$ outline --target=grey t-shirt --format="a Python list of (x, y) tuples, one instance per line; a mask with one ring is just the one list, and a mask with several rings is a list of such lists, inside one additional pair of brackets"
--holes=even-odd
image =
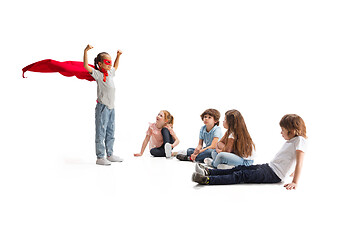
[(102, 104), (106, 105), (109, 109), (113, 109), (114, 108), (115, 94), (115, 85), (113, 79), (115, 75), (115, 68), (110, 68), (112, 69), (108, 71), (108, 75), (106, 78), (106, 82), (103, 81), (104, 77), (103, 73), (98, 70), (93, 69), (92, 74), (91, 74), (97, 83), (97, 101)]

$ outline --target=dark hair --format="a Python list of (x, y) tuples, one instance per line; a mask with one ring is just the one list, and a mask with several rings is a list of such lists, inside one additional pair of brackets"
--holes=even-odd
[(218, 126), (219, 126), (220, 114), (220, 112), (218, 110), (214, 109), (208, 109), (204, 111), (200, 116), (203, 121), (205, 115), (209, 115), (213, 117), (215, 121), (215, 125)]
[(104, 56), (106, 55), (110, 55), (106, 52), (101, 52), (101, 54), (100, 52), (94, 60), (94, 66), (96, 70), (99, 70), (98, 65), (98, 63), (103, 61), (104, 60)]

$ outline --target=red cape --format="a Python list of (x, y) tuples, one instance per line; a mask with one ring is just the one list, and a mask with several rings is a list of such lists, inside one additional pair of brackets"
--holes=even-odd
[[(84, 79), (90, 81), (94, 81), (94, 79), (87, 70), (83, 67), (83, 62), (73, 61), (69, 61), (61, 62), (49, 59), (48, 59), (37, 62), (36, 62), (27, 66), (22, 69), (23, 73), (23, 77), (25, 78), (24, 73), (27, 71), (38, 72), (49, 73), (54, 72), (58, 72), (64, 76), (69, 77), (74, 76), (80, 79)], [(89, 66), (93, 67), (94, 69), (94, 66), (89, 64)]]

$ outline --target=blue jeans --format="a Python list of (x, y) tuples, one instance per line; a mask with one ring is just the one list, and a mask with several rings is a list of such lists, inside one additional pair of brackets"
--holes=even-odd
[(243, 166), (238, 166), (234, 168), (225, 170), (215, 169), (209, 169), (210, 176), (209, 177), (209, 184), (212, 185), (236, 184), (241, 183), (277, 183), (281, 181), (281, 180), (273, 171), (268, 164), (263, 164), (259, 165)]
[(245, 165), (243, 166), (248, 166), (252, 165), (254, 161), (252, 160), (243, 159), (243, 158), (235, 154), (227, 152), (221, 152), (218, 154), (215, 149), (215, 151), (212, 152), (212, 159), (214, 160), (212, 163), (213, 167), (218, 168), (216, 167), (220, 164), (225, 164), (234, 166)]
[[(214, 149), (208, 149), (203, 152), (197, 155), (197, 156), (195, 160), (196, 162), (200, 162), (203, 163), (205, 158), (211, 158), (211, 154)], [(190, 148), (188, 149), (187, 150), (187, 156), (191, 156), (194, 152), (195, 150), (194, 148)]]
[(115, 129), (115, 109), (109, 109), (105, 104), (97, 103), (95, 111), (95, 117), (96, 133), (95, 140), (96, 148), (96, 152), (97, 158), (105, 158), (105, 149), (108, 157), (113, 154), (113, 147), (115, 139), (114, 135)]

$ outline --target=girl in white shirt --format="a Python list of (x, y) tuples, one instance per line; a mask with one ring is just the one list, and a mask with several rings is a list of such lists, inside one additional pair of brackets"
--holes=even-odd
[(297, 187), (306, 149), (306, 127), (302, 118), (295, 114), (287, 114), (280, 120), (281, 133), (286, 142), (270, 163), (266, 164), (247, 166), (239, 166), (232, 169), (223, 170), (217, 169), (208, 169), (201, 165), (197, 164), (195, 168), (196, 172), (192, 175), (192, 180), (200, 184), (218, 185), (223, 184), (250, 183), (277, 183), (283, 180), (291, 168), (294, 163), (296, 163), (292, 182), (284, 185), (285, 188), (289, 190), (298, 188)]

